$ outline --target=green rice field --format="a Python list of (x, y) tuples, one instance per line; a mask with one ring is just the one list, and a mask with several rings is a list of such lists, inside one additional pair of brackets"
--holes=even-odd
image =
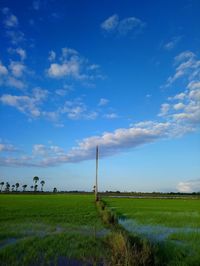
[(102, 238), (107, 232), (103, 225), (97, 212), (93, 196), (89, 195), (0, 195), (0, 265), (63, 265), (83, 265), (82, 262), (86, 265), (92, 265), (104, 259), (106, 252), (103, 243)]
[[(78, 266), (85, 265), (131, 266), (138, 265), (186, 265), (200, 265), (200, 200), (196, 199), (139, 199), (125, 198), (103, 197), (103, 202), (99, 205), (95, 205), (94, 195), (84, 194), (19, 194), (0, 194), (0, 266), (16, 266), (57, 265), (61, 266), (68, 265)], [(118, 225), (114, 224), (113, 215), (118, 218)], [(132, 246), (126, 244), (128, 238)], [(110, 221), (110, 226), (104, 222)], [(123, 235), (126, 230), (127, 234)]]
[(109, 207), (120, 217), (121, 217), (118, 222), (130, 232), (143, 238), (147, 238), (158, 247), (158, 254), (163, 260), (163, 265), (200, 265), (200, 199), (144, 199), (122, 198), (107, 197), (103, 199)]

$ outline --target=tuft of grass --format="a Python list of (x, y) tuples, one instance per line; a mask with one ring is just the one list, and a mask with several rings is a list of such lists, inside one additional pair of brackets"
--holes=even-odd
[(111, 212), (111, 210), (109, 210), (106, 206), (105, 202), (101, 201), (99, 201), (96, 203), (98, 211), (104, 224), (110, 227), (111, 226), (116, 225), (117, 223), (117, 217), (115, 213)]

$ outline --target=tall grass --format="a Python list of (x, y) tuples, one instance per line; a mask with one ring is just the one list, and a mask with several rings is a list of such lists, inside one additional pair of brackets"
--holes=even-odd
[(110, 250), (111, 255), (109, 259), (108, 265), (129, 266), (155, 265), (154, 262), (154, 257), (153, 246), (146, 240), (141, 239), (138, 237), (132, 235), (126, 231), (123, 227), (118, 224), (118, 220), (117, 216), (113, 211), (109, 209), (105, 202), (101, 200), (101, 201), (97, 202), (97, 208), (104, 224), (110, 227), (112, 231), (106, 238), (106, 242)]

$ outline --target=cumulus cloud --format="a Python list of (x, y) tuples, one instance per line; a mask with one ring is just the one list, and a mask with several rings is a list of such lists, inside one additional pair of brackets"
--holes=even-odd
[(32, 95), (23, 95), (21, 96), (8, 94), (4, 94), (0, 97), (0, 101), (2, 104), (10, 106), (15, 108), (19, 111), (25, 114), (34, 118), (35, 117), (39, 117), (41, 114), (40, 106), (42, 103), (46, 98), (48, 94), (48, 92), (49, 91), (38, 88), (34, 88), (36, 89), (33, 89)]
[(178, 183), (177, 188), (178, 192), (188, 193), (195, 192), (200, 192), (200, 179), (195, 179), (197, 180), (182, 181)]
[(49, 52), (49, 55), (48, 60), (51, 62), (55, 60), (56, 58), (56, 54), (53, 50)]
[(117, 14), (115, 14), (111, 16), (104, 21), (103, 22), (101, 25), (101, 28), (106, 31), (111, 31), (113, 30), (118, 26), (119, 22), (119, 18)]
[(159, 115), (160, 116), (165, 116), (168, 112), (170, 109), (170, 104), (166, 103), (164, 103), (161, 105), (161, 109)]
[(101, 98), (99, 101), (98, 105), (100, 106), (104, 106), (108, 104), (109, 102), (109, 100), (105, 98)]
[(83, 103), (80, 99), (76, 99), (72, 101), (66, 101), (63, 108), (60, 109), (60, 111), (62, 114), (66, 114), (69, 119), (75, 120), (84, 119), (89, 120), (93, 120), (97, 118), (98, 114), (97, 112), (88, 110), (88, 108), (85, 103)]
[(115, 14), (111, 16), (104, 21), (102, 22), (101, 27), (105, 32), (114, 32), (120, 35), (127, 35), (127, 34), (136, 30), (142, 29), (145, 25), (146, 24), (139, 19), (135, 17), (128, 17), (121, 20), (120, 20), (118, 15), (116, 14)]
[(12, 59), (9, 66), (9, 67), (13, 76), (18, 78), (22, 76), (26, 70), (26, 66), (21, 62), (12, 61)]
[(0, 152), (15, 152), (19, 150), (14, 146), (13, 145), (8, 143), (4, 143), (0, 142)]
[(17, 17), (13, 14), (11, 12), (9, 8), (6, 7), (2, 9), (3, 19), (4, 29), (5, 27), (7, 37), (8, 37), (13, 45), (15, 45), (25, 40), (23, 32), (19, 30), (19, 22)]
[(20, 112), (24, 114), (30, 118), (44, 118), (52, 122), (56, 126), (63, 127), (63, 123), (61, 123), (62, 120), (66, 121), (66, 119), (75, 120), (93, 120), (97, 118), (99, 114), (94, 110), (90, 110), (86, 104), (79, 98), (67, 101), (62, 105), (53, 110), (45, 110), (45, 106), (44, 104), (48, 97), (49, 93), (47, 90), (39, 88), (34, 88), (31, 93), (25, 95), (21, 95), (3, 94), (0, 98), (0, 103), (17, 109)]
[[(11, 28), (15, 27), (14, 28), (18, 26), (19, 22), (18, 24), (18, 19), (15, 15), (11, 13), (9, 9), (4, 8), (3, 11), (4, 9), (3, 14), (5, 15), (4, 24), (7, 28)], [(7, 10), (6, 12), (4, 11)]]
[(9, 76), (8, 77), (5, 83), (6, 86), (13, 87), (19, 89), (24, 89), (26, 86), (26, 84), (21, 80), (14, 78), (16, 77)]
[[(3, 85), (7, 87), (11, 87), (20, 89), (24, 89), (26, 86), (25, 77), (28, 72), (28, 70), (26, 66), (23, 61), (13, 61), (11, 58), (10, 60), (10, 64), (7, 66), (5, 66), (0, 60), (0, 85)], [(25, 57), (25, 51), (21, 49), (17, 49), (13, 51), (19, 53), (20, 53), (20, 57)]]
[(15, 49), (13, 48), (9, 48), (8, 50), (10, 54), (18, 54), (22, 62), (23, 61), (27, 58), (25, 57), (27, 57), (26, 50), (23, 49), (19, 47)]
[(62, 78), (71, 78), (77, 80), (90, 80), (101, 77), (100, 76), (98, 72), (97, 74), (97, 70), (100, 68), (94, 67), (91, 68), (91, 66), (88, 62), (88, 60), (83, 57), (74, 49), (65, 47), (61, 51), (61, 55), (57, 61), (55, 63), (56, 55), (54, 51), (50, 51), (49, 58), (49, 60), (51, 63), (49, 67), (46, 71), (47, 75), (51, 78), (61, 79)]
[(198, 88), (193, 88), (195, 87), (195, 83), (193, 83), (194, 85), (192, 89), (186, 89), (183, 94), (178, 94), (173, 97), (169, 99), (171, 103), (170, 105), (164, 105), (164, 109), (162, 104), (162, 106), (160, 115), (161, 115), (166, 118), (165, 119), (178, 123), (185, 123), (185, 125), (189, 125), (190, 127), (195, 129), (200, 123), (200, 89)]
[(3, 65), (1, 61), (0, 62), (0, 76), (4, 76), (8, 74), (8, 72), (7, 67)]
[(105, 114), (104, 117), (108, 119), (115, 119), (119, 117), (116, 113), (107, 113), (109, 114)]
[(14, 29), (16, 30), (7, 30), (6, 33), (7, 36), (10, 40), (13, 45), (17, 45), (22, 42), (25, 41), (25, 36), (23, 32), (18, 29)]
[(185, 105), (181, 102), (174, 104), (173, 108), (176, 110), (179, 110), (184, 109)]
[(55, 145), (52, 145), (48, 147), (42, 144), (35, 144), (33, 147), (33, 153), (34, 155), (45, 156), (53, 155), (54, 156), (59, 156), (64, 154), (64, 150), (60, 147)]
[(79, 75), (80, 66), (78, 61), (73, 60), (62, 64), (54, 63), (51, 64), (49, 69), (48, 70), (48, 75), (53, 78), (59, 78), (69, 76), (71, 76), (78, 79)]

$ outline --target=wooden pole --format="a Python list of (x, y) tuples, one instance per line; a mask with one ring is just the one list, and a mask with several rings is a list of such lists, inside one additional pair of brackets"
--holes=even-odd
[(95, 200), (98, 201), (98, 160), (99, 156), (98, 151), (98, 146), (96, 146), (96, 179), (95, 194)]

